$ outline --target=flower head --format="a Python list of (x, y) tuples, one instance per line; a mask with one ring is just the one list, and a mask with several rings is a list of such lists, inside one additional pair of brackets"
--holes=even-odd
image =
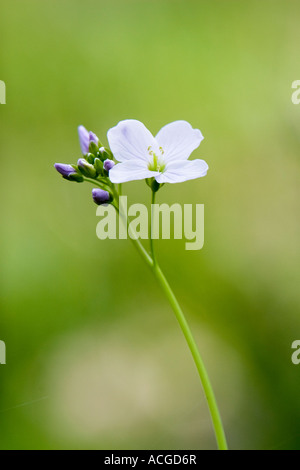
[(176, 121), (163, 127), (154, 138), (150, 132), (142, 123), (136, 120), (125, 120), (120, 122), (117, 126), (109, 130), (107, 135), (110, 147), (115, 157), (120, 163), (116, 165), (111, 169), (109, 174), (110, 180), (114, 183), (121, 183), (136, 180), (146, 179), (154, 177), (157, 183), (177, 183), (207, 175), (208, 165), (204, 160), (188, 160), (190, 155), (200, 144), (203, 139), (201, 132), (197, 129), (193, 129), (189, 123), (185, 121)]
[(97, 136), (92, 132), (87, 131), (85, 127), (81, 125), (81, 126), (78, 127), (78, 131), (80, 144), (81, 150), (83, 155), (86, 155), (89, 151), (89, 147), (91, 142), (94, 142), (98, 147), (99, 143), (99, 140)]

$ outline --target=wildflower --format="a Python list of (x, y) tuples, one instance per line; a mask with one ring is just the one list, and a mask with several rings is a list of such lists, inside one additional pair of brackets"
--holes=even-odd
[(160, 184), (165, 183), (177, 183), (207, 175), (208, 165), (204, 160), (188, 160), (190, 155), (200, 144), (203, 139), (202, 133), (197, 129), (193, 129), (191, 125), (185, 121), (176, 121), (163, 127), (154, 138), (150, 132), (142, 123), (136, 120), (125, 120), (109, 130), (107, 135), (110, 147), (116, 160), (120, 162), (111, 169), (109, 174), (110, 180), (114, 183), (121, 183), (136, 180), (155, 178), (156, 182)]

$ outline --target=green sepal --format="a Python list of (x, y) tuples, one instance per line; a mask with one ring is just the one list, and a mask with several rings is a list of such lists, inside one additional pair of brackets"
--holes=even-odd
[(163, 185), (159, 183), (155, 180), (154, 176), (153, 178), (148, 178), (145, 180), (147, 185), (150, 187), (153, 192), (157, 192), (162, 186)]
[(110, 149), (105, 147), (105, 152), (106, 152), (108, 156), (107, 158), (111, 160), (113, 160), (114, 156), (113, 158), (113, 154)]
[(102, 163), (103, 162), (108, 159), (112, 160), (113, 158), (113, 156), (110, 150), (110, 149), (102, 147), (101, 146), (101, 150), (100, 148), (97, 156), (101, 159)]
[(75, 173), (67, 177), (65, 176), (63, 176), (63, 178), (69, 181), (80, 183), (84, 181), (84, 179), (82, 175)]
[(84, 167), (78, 166), (78, 168), (81, 174), (87, 177), (91, 178), (95, 178), (97, 175), (97, 173), (93, 165), (85, 161)]
[(85, 159), (89, 162), (87, 163), (94, 164), (94, 162), (95, 156), (91, 153), (89, 153), (85, 155)]
[(152, 186), (152, 190), (153, 192), (157, 192), (160, 188), (161, 187), (160, 183), (159, 183), (154, 179), (153, 178)]
[(97, 173), (97, 175), (102, 175), (103, 173), (103, 163), (99, 158), (95, 158), (94, 162), (94, 166)]
[(111, 204), (113, 202), (114, 198), (114, 196), (112, 192), (111, 191), (111, 190), (106, 189), (106, 190), (109, 194), (109, 201), (108, 199), (107, 204)]
[(91, 153), (96, 157), (98, 153), (99, 149), (99, 147), (95, 144), (96, 143), (92, 141), (91, 143), (90, 141), (89, 149), (89, 153)]

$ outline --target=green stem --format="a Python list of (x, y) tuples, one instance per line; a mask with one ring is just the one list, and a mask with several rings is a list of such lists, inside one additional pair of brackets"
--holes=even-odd
[[(152, 208), (151, 206), (150, 239), (151, 253), (152, 259), (149, 259), (149, 257), (139, 240), (135, 239), (132, 240), (138, 250), (152, 270), (156, 278), (167, 298), (174, 312), (188, 345), (197, 368), (204, 391), (206, 397), (217, 442), (219, 450), (227, 450), (228, 448), (225, 434), (220, 414), (212, 386), (203, 361), (192, 333), (181, 308), (167, 280), (157, 262), (156, 259), (153, 240), (153, 216)], [(155, 192), (152, 192), (152, 204), (155, 204)]]
[(150, 210), (150, 218), (149, 233), (150, 245), (151, 255), (153, 262), (153, 267), (157, 266), (156, 265), (156, 260), (154, 248), (153, 235), (153, 207), (155, 203), (155, 196), (156, 194), (153, 190), (152, 193)]
[[(153, 268), (153, 261), (152, 259), (147, 252), (140, 241), (129, 226), (129, 224), (127, 224), (127, 229), (129, 236), (131, 240), (142, 257), (149, 267)], [(119, 195), (114, 185), (112, 185), (112, 189), (115, 197), (113, 204), (118, 214), (120, 213), (119, 202)], [(98, 181), (90, 178), (84, 177), (85, 181), (97, 186), (101, 188), (102, 187), (101, 182), (96, 182)], [(122, 185), (118, 185), (121, 190), (120, 186)], [(122, 211), (121, 209), (121, 213), (122, 215)], [(131, 236), (130, 234), (131, 231)]]
[(153, 271), (155, 276), (167, 297), (174, 312), (191, 352), (199, 374), (208, 404), (219, 450), (228, 450), (226, 439), (220, 414), (210, 380), (192, 333), (181, 308), (167, 280), (157, 263), (153, 267)]
[[(127, 221), (127, 232), (131, 241), (132, 241), (135, 247), (142, 257), (148, 266), (152, 268), (153, 266), (153, 261), (152, 259), (147, 252), (138, 238), (136, 234), (130, 226), (128, 220)], [(124, 216), (123, 210), (119, 206), (119, 200), (115, 206), (114, 206), (118, 214), (121, 214), (122, 219)], [(123, 218), (123, 223), (125, 223), (124, 219)]]
[(145, 249), (142, 244), (138, 239), (132, 238), (130, 237), (131, 240), (136, 248), (139, 252), (142, 257), (150, 268), (153, 268), (153, 260), (149, 255)]
[(105, 179), (101, 180), (99, 180), (83, 176), (84, 181), (92, 183), (92, 184), (97, 186), (102, 187), (104, 183), (107, 187), (108, 185), (106, 183)]
[(109, 192), (110, 192), (112, 188), (110, 187), (104, 179), (103, 180), (99, 180), (90, 178), (83, 176), (84, 181), (88, 182), (94, 185), (94, 186), (98, 186), (100, 188), (108, 191)]
[[(151, 208), (150, 231), (150, 236), (151, 258), (140, 241), (132, 231), (129, 225), (127, 227), (128, 233), (133, 243), (146, 263), (152, 270), (156, 278), (167, 298), (174, 312), (188, 345), (197, 368), (204, 391), (207, 401), (219, 449), (220, 450), (228, 450), (225, 434), (219, 410), (210, 380), (196, 343), (182, 310), (168, 282), (156, 260), (153, 239), (153, 213)], [(155, 192), (152, 192), (151, 204), (155, 204)], [(117, 198), (115, 208), (119, 214), (119, 198)], [(85, 178), (86, 181), (97, 184), (94, 180)], [(117, 192), (115, 191), (116, 196), (118, 196)]]

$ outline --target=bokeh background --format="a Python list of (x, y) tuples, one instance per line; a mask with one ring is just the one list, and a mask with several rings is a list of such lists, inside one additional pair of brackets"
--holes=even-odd
[[(0, 447), (4, 449), (215, 449), (215, 442), (206, 405), (195, 368), (175, 318), (151, 274), (129, 241), (101, 241), (96, 238), (96, 208), (91, 199), (91, 186), (65, 182), (53, 169), (54, 162), (75, 163), (80, 154), (76, 128), (80, 123), (97, 133), (106, 144), (106, 131), (122, 119), (137, 118), (155, 133), (168, 122), (183, 118), (202, 131), (206, 138), (192, 157), (204, 158), (211, 168), (206, 178), (163, 188), (159, 194), (159, 202), (205, 203), (205, 246), (200, 252), (184, 251), (184, 241), (157, 241), (157, 249), (161, 264), (187, 315), (211, 375), (232, 449), (300, 449), (300, 368), (291, 363), (291, 343), (300, 337), (299, 246), (300, 106), (291, 104), (292, 82), (300, 78), (299, 41), (300, 6), (297, 0), (254, 0), (250, 2), (215, 0), (50, 0), (0, 0), (0, 79), (7, 83), (7, 105), (0, 105), (1, 135), (1, 298), (0, 337), (7, 345), (7, 365), (0, 366)], [(148, 202), (149, 190), (143, 182), (134, 182), (124, 186), (131, 202)]]

